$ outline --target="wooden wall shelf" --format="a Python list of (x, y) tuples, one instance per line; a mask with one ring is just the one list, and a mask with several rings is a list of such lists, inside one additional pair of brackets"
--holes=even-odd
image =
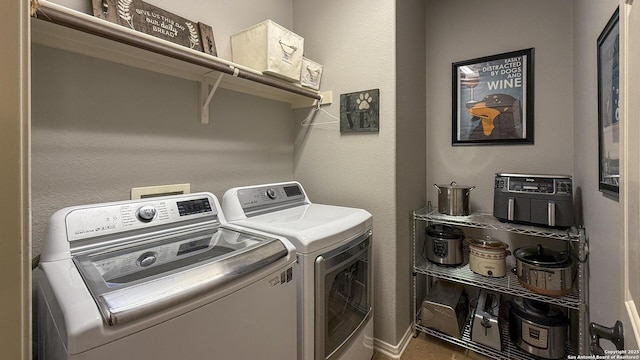
[(208, 111), (205, 101), (218, 86), (222, 88), (291, 104), (292, 108), (316, 106), (318, 101), (322, 100), (321, 104), (330, 104), (332, 100), (332, 91), (318, 92), (265, 75), (257, 71), (229, 61), (148, 35), (44, 0), (32, 2), (31, 38), (34, 43), (151, 71), (194, 81), (201, 82), (202, 123), (208, 123)]

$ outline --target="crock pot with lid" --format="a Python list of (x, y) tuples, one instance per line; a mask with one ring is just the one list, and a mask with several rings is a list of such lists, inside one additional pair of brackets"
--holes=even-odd
[(546, 303), (533, 300), (516, 297), (510, 301), (509, 312), (509, 331), (512, 342), (522, 349), (533, 355), (549, 359), (557, 359), (565, 356), (565, 348), (568, 337), (568, 332), (570, 321), (559, 308)]
[(458, 185), (454, 180), (449, 184), (434, 184), (434, 186), (438, 191), (438, 210), (441, 214), (460, 216), (465, 216), (470, 214), (470, 193), (476, 186)]
[(424, 252), (428, 260), (437, 264), (446, 265), (459, 265), (463, 263), (463, 242), (465, 235), (461, 229), (451, 226), (443, 224), (432, 224), (426, 228), (426, 235)]
[(475, 238), (469, 237), (465, 240), (469, 245), (469, 267), (471, 271), (478, 274), (491, 277), (503, 277), (507, 274), (506, 257), (509, 253), (507, 244), (499, 240), (487, 236), (483, 238)]
[(500, 250), (506, 250), (509, 245), (500, 240), (494, 239), (488, 236), (483, 237), (485, 238), (474, 238), (470, 237), (466, 239), (467, 243), (471, 246), (473, 246), (484, 249), (497, 251)]
[(516, 260), (516, 274), (519, 280), (524, 287), (536, 293), (551, 296), (562, 296), (570, 293), (572, 289), (574, 273), (574, 263), (573, 259), (569, 253), (551, 250), (538, 244), (537, 246), (525, 247), (519, 248), (513, 253)]

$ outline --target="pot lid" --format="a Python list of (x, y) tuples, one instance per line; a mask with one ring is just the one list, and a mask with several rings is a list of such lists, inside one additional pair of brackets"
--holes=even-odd
[(552, 326), (561, 326), (568, 325), (569, 321), (559, 308), (544, 302), (516, 297), (511, 300), (511, 311), (523, 318), (541, 325)]
[(571, 262), (571, 258), (567, 252), (560, 252), (547, 249), (538, 244), (537, 246), (519, 248), (514, 252), (514, 256), (519, 260), (526, 263), (539, 266), (548, 267), (564, 267)]
[(472, 238), (470, 237), (466, 238), (467, 243), (472, 246), (476, 246), (484, 249), (493, 250), (504, 250), (508, 248), (508, 244), (496, 239), (494, 239), (489, 236), (485, 236), (484, 238)]
[(473, 189), (476, 187), (474, 186), (463, 185), (459, 185), (454, 181), (453, 181), (449, 184), (436, 184), (434, 185), (438, 188), (453, 189)]
[(464, 239), (464, 234), (462, 230), (458, 228), (451, 226), (443, 224), (433, 224), (428, 226), (426, 230), (427, 235), (435, 238), (448, 239)]

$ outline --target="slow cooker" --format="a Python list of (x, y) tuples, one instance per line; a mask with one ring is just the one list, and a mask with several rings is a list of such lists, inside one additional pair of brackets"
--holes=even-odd
[(571, 293), (572, 289), (575, 265), (573, 260), (568, 252), (559, 252), (545, 248), (538, 244), (537, 246), (525, 247), (517, 249), (514, 253), (516, 261), (516, 273), (521, 284), (526, 288), (536, 293), (551, 296), (562, 296)]
[(509, 253), (507, 249), (508, 245), (501, 241), (487, 236), (483, 238), (467, 238), (466, 241), (469, 245), (469, 267), (472, 272), (489, 277), (503, 277), (507, 274), (506, 258)]
[(509, 331), (512, 342), (523, 350), (533, 355), (549, 359), (558, 359), (564, 357), (566, 352), (565, 348), (568, 337), (569, 320), (559, 308), (546, 303), (533, 300), (516, 297), (510, 301), (509, 320)]
[(463, 241), (465, 236), (462, 230), (452, 226), (441, 224), (432, 224), (426, 228), (425, 251), (427, 260), (440, 265), (459, 265), (463, 263)]

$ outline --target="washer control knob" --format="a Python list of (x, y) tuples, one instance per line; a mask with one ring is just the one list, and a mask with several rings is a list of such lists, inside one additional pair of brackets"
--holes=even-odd
[(138, 209), (137, 216), (140, 221), (144, 222), (148, 222), (152, 221), (155, 217), (157, 212), (155, 208), (154, 207), (149, 205), (145, 205)]
[(266, 193), (267, 197), (271, 199), (276, 199), (277, 195), (275, 190), (271, 188), (266, 191)]
[(136, 263), (141, 267), (146, 267), (151, 265), (156, 262), (157, 258), (157, 253), (153, 252), (145, 252), (137, 259)]

